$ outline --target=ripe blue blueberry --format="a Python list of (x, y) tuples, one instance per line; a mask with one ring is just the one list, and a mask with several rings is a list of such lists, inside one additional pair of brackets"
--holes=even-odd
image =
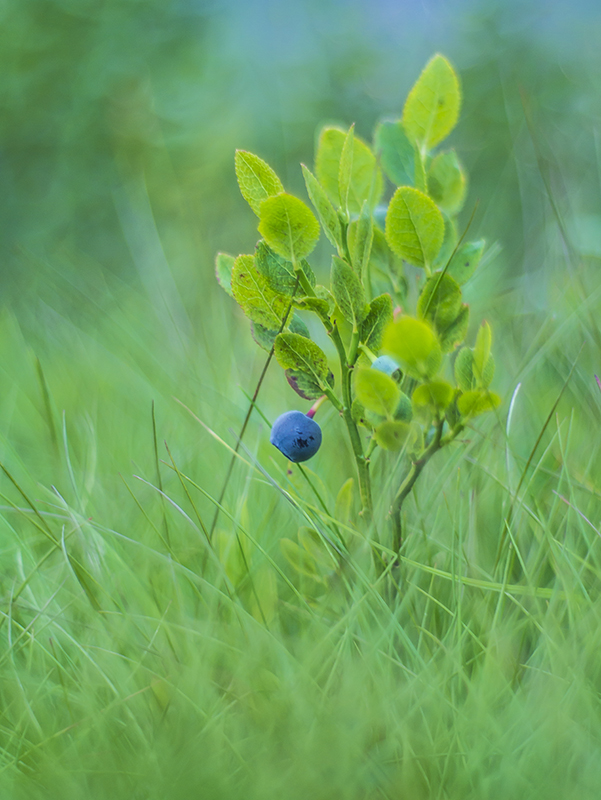
[(372, 368), (383, 372), (388, 375), (394, 378), (396, 373), (400, 370), (399, 364), (389, 356), (384, 355), (377, 358), (371, 365)]
[(277, 418), (273, 425), (270, 438), (270, 442), (276, 447), (291, 461), (295, 463), (303, 462), (315, 455), (321, 445), (322, 437), (320, 426), (311, 418), (299, 411), (288, 411)]

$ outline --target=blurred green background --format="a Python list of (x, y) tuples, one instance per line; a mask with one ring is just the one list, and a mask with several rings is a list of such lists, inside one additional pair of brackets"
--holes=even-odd
[[(0, 531), (1, 662), (0, 783), (6, 797), (212, 797), (289, 798), (598, 797), (599, 761), (598, 541), (601, 396), (593, 377), (601, 371), (601, 138), (601, 12), (597, 2), (421, 2), (306, 0), (297, 3), (166, 0), (3, 0), (0, 5), (0, 440), (2, 524)], [(231, 455), (210, 431), (232, 446), (265, 359), (239, 310), (214, 282), (215, 252), (251, 253), (257, 238), (254, 218), (239, 193), (234, 175), (234, 149), (249, 149), (271, 163), (289, 191), (306, 198), (299, 162), (312, 164), (315, 131), (324, 121), (351, 124), (368, 140), (378, 119), (397, 116), (424, 63), (438, 50), (448, 57), (462, 78), (465, 107), (451, 139), (471, 177), (463, 224), (476, 208), (470, 235), (489, 241), (489, 255), (466, 290), (474, 332), (483, 316), (493, 324), (497, 373), (493, 387), (505, 400), (499, 417), (475, 424), (463, 462), (443, 455), (415, 505), (409, 557), (451, 571), (457, 530), (465, 531), (477, 578), (489, 577), (502, 522), (519, 483), (525, 496), (512, 533), (536, 562), (549, 541), (555, 568), (526, 579), (552, 593), (505, 606), (448, 596), (430, 574), (416, 573), (417, 610), (382, 620), (362, 597), (341, 624), (291, 613), (295, 598), (278, 575), (284, 607), (282, 627), (238, 628), (198, 577), (205, 563), (200, 521), (210, 522), (215, 504), (200, 492), (191, 501), (172, 471), (164, 440), (179, 467), (215, 498)], [(243, 465), (236, 468), (220, 524), (225, 537), (242, 524), (281, 566), (277, 540), (301, 523), (271, 483)], [(329, 504), (352, 472), (348, 449), (334, 413), (322, 419), (328, 443), (310, 464)], [(255, 414), (244, 443), (280, 484), (303, 494), (269, 447), (265, 421)], [(299, 402), (274, 364), (261, 394), (259, 407), (270, 419)], [(462, 614), (473, 621), (468, 647), (458, 657), (445, 637)], [(522, 485), (528, 458), (575, 361), (574, 371)], [(324, 277), (329, 267), (327, 247), (320, 245), (313, 266)], [(448, 628), (438, 618), (446, 603), (456, 614)], [(267, 583), (265, 564), (255, 552), (253, 566)], [(46, 524), (62, 547), (47, 548)], [(382, 479), (392, 463), (382, 459), (374, 469)], [(87, 566), (83, 579), (66, 550)], [(480, 652), (490, 654), (480, 673), (474, 665)], [(509, 402), (519, 383), (510, 430)], [(153, 402), (159, 462), (153, 448)]]

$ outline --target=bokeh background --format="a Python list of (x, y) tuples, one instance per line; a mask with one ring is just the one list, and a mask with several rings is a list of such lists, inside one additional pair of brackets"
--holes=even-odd
[[(254, 221), (238, 192), (233, 171), (233, 149), (249, 149), (269, 160), (290, 190), (304, 195), (299, 162), (312, 163), (315, 130), (323, 121), (356, 122), (358, 132), (368, 140), (379, 117), (399, 115), (405, 95), (428, 58), (438, 50), (447, 55), (461, 74), (465, 100), (461, 122), (452, 139), (471, 176), (466, 221), (478, 203), (472, 232), (494, 244), (493, 256), (469, 288), (478, 313), (512, 314), (553, 313), (555, 298), (549, 279), (559, 251), (572, 249), (594, 258), (601, 256), (599, 149), (601, 13), (596, 2), (359, 2), (237, 3), (172, 0), (30, 0), (18, 3), (5, 0), (0, 10), (0, 179), (0, 277), (3, 307), (42, 362), (53, 360), (59, 347), (86, 372), (78, 345), (90, 355), (101, 328), (108, 327), (119, 340), (111, 319), (117, 305), (128, 308), (125, 317), (153, 329), (139, 339), (147, 358), (166, 361), (160, 349), (167, 339), (184, 350), (190, 373), (177, 376), (182, 392), (198, 381), (213, 385), (205, 370), (224, 369), (234, 346), (246, 362), (250, 353), (239, 343), (245, 325), (212, 280), (214, 252), (247, 252), (255, 242)], [(245, 403), (243, 394), (226, 400)]]
[[(299, 162), (312, 164), (316, 129), (324, 122), (351, 124), (368, 141), (379, 118), (400, 116), (407, 92), (434, 52), (446, 54), (461, 77), (465, 106), (451, 140), (470, 176), (463, 225), (474, 215), (469, 238), (485, 237), (489, 253), (466, 290), (472, 318), (470, 342), (482, 317), (492, 322), (497, 370), (493, 389), (505, 398), (499, 416), (477, 423), (456, 480), (443, 455), (414, 517), (445, 557), (452, 535), (449, 517), (465, 521), (489, 567), (508, 505), (555, 401), (571, 376), (522, 487), (553, 536), (568, 533), (593, 551), (596, 538), (580, 515), (598, 526), (601, 395), (593, 377), (601, 371), (601, 9), (597, 0), (438, 0), (250, 0), (0, 0), (0, 445), (2, 512), (0, 539), (1, 618), (44, 633), (28, 639), (5, 624), (0, 676), (2, 768), (24, 797), (80, 797), (129, 797), (150, 797), (158, 785), (167, 797), (178, 775), (196, 767), (195, 734), (207, 702), (228, 734), (202, 740), (217, 761), (233, 739), (250, 763), (269, 764), (271, 748), (287, 730), (282, 752), (294, 763), (298, 730), (309, 730), (323, 700), (308, 676), (294, 718), (287, 705), (300, 683), (282, 680), (281, 702), (241, 712), (218, 680), (245, 660), (219, 650), (223, 625), (203, 618), (203, 606), (183, 578), (172, 580), (161, 536), (167, 519), (179, 565), (200, 573), (204, 546), (150, 483), (194, 515), (174, 474), (164, 465), (166, 440), (179, 466), (215, 498), (231, 456), (210, 431), (232, 446), (266, 356), (249, 337), (247, 321), (214, 281), (215, 252), (251, 253), (257, 238), (255, 219), (237, 190), (233, 150), (250, 149), (273, 165), (288, 190), (306, 199)], [(600, 761), (586, 737), (598, 724), (598, 619), (592, 611), (577, 635), (566, 622), (565, 681), (581, 675), (570, 717), (546, 716), (536, 739), (536, 693), (516, 694), (503, 706), (508, 733), (503, 790), (474, 788), (474, 797), (549, 797), (555, 785), (554, 764), (573, 770), (574, 797), (597, 797)], [(351, 775), (364, 721), (386, 765), (388, 743), (377, 734), (399, 676), (391, 676), (376, 720), (367, 701), (358, 723), (354, 698), (365, 690), (364, 674), (353, 665), (338, 706), (306, 746), (308, 754), (328, 753), (339, 724), (348, 731), (356, 751), (339, 741), (337, 755)], [(272, 486), (237, 468), (225, 504), (279, 561), (278, 538), (299, 524)], [(352, 471), (349, 451), (333, 413), (322, 418), (328, 443), (310, 464), (330, 504)], [(96, 581), (91, 607), (68, 562), (45, 554), (42, 523), (31, 525), (30, 499), (59, 536), (65, 529)], [(490, 728), (497, 688), (495, 667), (480, 685), (481, 710), (466, 709), (463, 729), (474, 753)], [(268, 442), (266, 421), (255, 413), (245, 439), (248, 452), (283, 482), (288, 478)], [(299, 403), (273, 364), (258, 403), (268, 420)], [(437, 734), (420, 729), (421, 698), (415, 706), (424, 751), (447, 752), (451, 727), (438, 713), (439, 699), (433, 689), (428, 701)], [(249, 662), (269, 652), (289, 677), (296, 667), (270, 637), (238, 643)], [(513, 619), (493, 610), (489, 618), (507, 620), (507, 650), (526, 660)], [(128, 700), (151, 686), (157, 700), (132, 711), (141, 733), (131, 733)], [(322, 241), (312, 263), (323, 279), (329, 268), (328, 249)], [(542, 541), (530, 516), (517, 531), (526, 543)], [(209, 521), (215, 509), (209, 497), (194, 495), (199, 516)], [(275, 777), (251, 797), (285, 796)], [(258, 671), (250, 666), (237, 685), (242, 698)], [(556, 696), (541, 682), (538, 696), (564, 698), (560, 664)], [(286, 789), (303, 795), (304, 763)], [(148, 781), (136, 796), (127, 780), (140, 772)], [(156, 754), (168, 751), (172, 772), (163, 772)], [(520, 785), (519, 755), (533, 783)], [(163, 697), (185, 675), (173, 692), (173, 719)], [(486, 743), (481, 746), (482, 775), (490, 765)], [(75, 719), (85, 735), (63, 736)], [(508, 405), (519, 383), (510, 433)], [(566, 738), (556, 751), (546, 744), (562, 732)], [(558, 501), (557, 488), (572, 500), (578, 511)], [(19, 604), (11, 601), (17, 585), (25, 587)], [(467, 777), (455, 796), (469, 797)], [(440, 670), (441, 692), (453, 682)], [(163, 616), (173, 622), (163, 641)], [(159, 452), (154, 451), (152, 404)], [(225, 534), (235, 527), (222, 515)], [(577, 649), (587, 639), (587, 660)]]

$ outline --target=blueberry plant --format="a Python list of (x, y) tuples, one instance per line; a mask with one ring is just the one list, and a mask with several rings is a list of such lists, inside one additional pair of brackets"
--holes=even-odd
[[(462, 287), (472, 276), (482, 258), (484, 243), (459, 236), (457, 219), (466, 195), (466, 174), (454, 150), (437, 149), (458, 121), (461, 102), (459, 80), (447, 59), (438, 54), (430, 60), (407, 97), (401, 119), (379, 123), (371, 146), (349, 129), (327, 126), (320, 131), (313, 171), (301, 165), (310, 205), (287, 192), (273, 169), (259, 157), (243, 150), (235, 153), (236, 174), (241, 193), (257, 217), (260, 237), (253, 254), (235, 257), (219, 252), (216, 261), (217, 279), (250, 319), (252, 335), (259, 346), (275, 356), (293, 390), (306, 401), (317, 401), (308, 414), (294, 410), (281, 414), (273, 428), (270, 441), (292, 462), (305, 461), (318, 451), (322, 433), (313, 416), (321, 402), (329, 401), (344, 420), (356, 466), (363, 520), (370, 525), (373, 510), (370, 464), (377, 448), (400, 453), (397, 481), (390, 508), (393, 551), (399, 553), (402, 543), (402, 506), (429, 460), (457, 437), (474, 417), (497, 408), (500, 398), (488, 390), (494, 374), (490, 325), (480, 325), (473, 348), (466, 345), (470, 309), (462, 300)], [(322, 232), (333, 248), (328, 285), (319, 284), (308, 260)], [(338, 358), (336, 379), (325, 352), (313, 341), (299, 312), (314, 315), (324, 327)]]

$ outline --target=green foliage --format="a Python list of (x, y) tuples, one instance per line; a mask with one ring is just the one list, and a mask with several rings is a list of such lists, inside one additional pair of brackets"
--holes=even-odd
[(397, 383), (389, 376), (378, 370), (360, 367), (356, 370), (355, 381), (355, 395), (364, 408), (385, 417), (392, 417), (397, 408), (401, 394)]
[(311, 386), (315, 387), (315, 391), (309, 396), (313, 397), (321, 395), (333, 385), (333, 376), (328, 366), (327, 357), (318, 345), (303, 336), (293, 333), (281, 333), (276, 337), (274, 350), (277, 361), (284, 369), (293, 371), (288, 375), (297, 381), (301, 396), (308, 396)]
[(330, 279), (332, 294), (340, 310), (348, 322), (352, 323), (356, 329), (369, 313), (369, 306), (366, 301), (365, 293), (360, 279), (348, 264), (337, 256), (333, 256)]
[(377, 442), (379, 446), (386, 450), (393, 451), (401, 450), (409, 440), (412, 433), (412, 429), (410, 425), (402, 421), (390, 420), (386, 420), (378, 425), (375, 429), (374, 434)]
[(374, 138), (374, 149), (388, 178), (397, 186), (413, 185), (415, 181), (415, 166), (416, 154), (414, 146), (407, 136), (400, 120), (395, 122), (387, 121), (381, 122), (376, 128)]
[(400, 187), (395, 193), (389, 205), (386, 221), (386, 239), (392, 250), (414, 266), (429, 268), (442, 246), (444, 234), (444, 221), (441, 213), (432, 199), (417, 189), (409, 187)]
[(393, 315), (392, 300), (389, 294), (383, 294), (373, 299), (370, 304), (369, 311), (367, 315), (361, 324), (360, 332), (361, 340), (369, 349), (376, 352), (381, 350), (384, 333), (387, 327), (393, 320)]
[(447, 269), (447, 274), (455, 279), (459, 285), (465, 284), (473, 274), (477, 268), (483, 253), (485, 244), (486, 243), (482, 240), (471, 242), (467, 242), (461, 245), (453, 257)]
[(437, 154), (428, 167), (428, 189), (431, 197), (442, 210), (452, 215), (456, 214), (462, 209), (466, 191), (466, 177), (454, 150)]
[(267, 163), (255, 155), (247, 151), (237, 150), (235, 156), (235, 163), (236, 175), (241, 193), (256, 215), (260, 217), (260, 206), (263, 201), (284, 191), (284, 187), (276, 174)]
[(217, 281), (222, 288), (233, 298), (232, 284), (232, 273), (235, 261), (235, 257), (225, 253), (218, 253), (215, 260), (215, 272)]
[[(353, 163), (348, 186), (348, 211), (357, 215), (361, 210), (363, 202), (367, 200), (370, 208), (375, 208), (383, 192), (383, 180), (375, 158), (367, 144), (353, 133), (352, 138), (352, 157), (350, 150), (345, 156), (345, 164)], [(326, 126), (321, 132), (319, 137), (315, 163), (316, 176), (328, 195), (333, 204), (340, 204), (341, 190), (339, 182), (341, 173), (341, 159), (348, 134), (338, 128)], [(347, 191), (343, 185), (343, 191)]]
[(406, 132), (421, 149), (427, 150), (435, 146), (445, 138), (455, 126), (458, 118), (461, 102), (461, 94), (457, 76), (447, 59), (438, 54), (432, 58), (426, 66), (409, 94), (403, 110), (403, 124)]
[(355, 272), (365, 280), (366, 274), (370, 259), (373, 239), (373, 224), (372, 217), (366, 200), (363, 205), (359, 219), (349, 225), (348, 234), (348, 240), (352, 266)]
[(489, 392), (476, 390), (466, 392), (459, 397), (457, 401), (457, 406), (460, 413), (466, 419), (472, 418), (486, 412), (495, 410), (501, 404), (501, 398), (496, 394)]
[(246, 315), (253, 321), (270, 330), (279, 330), (289, 305), (289, 300), (272, 289), (267, 280), (254, 266), (254, 256), (248, 255), (240, 255), (235, 261), (232, 272), (232, 294)]
[[(256, 248), (254, 265), (257, 270), (265, 279), (270, 287), (275, 293), (292, 296), (296, 293), (303, 294), (302, 290), (299, 291), (297, 284), (297, 276), (293, 264), (272, 250), (264, 241), (260, 241)], [(316, 283), (315, 275), (309, 264), (305, 259), (301, 259), (299, 265), (311, 286), (314, 287)]]
[[(377, 491), (391, 492), (392, 551), (398, 559), (403, 545), (401, 507), (430, 458), (453, 441), (476, 416), (497, 409), (501, 398), (489, 391), (494, 373), (491, 330), (486, 322), (480, 327), (473, 350), (465, 345), (471, 311), (462, 296), (462, 285), (472, 276), (483, 254), (483, 240), (461, 243), (457, 216), (465, 201), (468, 181), (455, 150), (433, 151), (457, 122), (461, 98), (458, 79), (448, 61), (438, 54), (429, 62), (408, 96), (401, 120), (380, 122), (374, 134), (374, 153), (356, 133), (354, 123), (348, 130), (327, 126), (319, 132), (314, 173), (302, 165), (306, 189), (319, 221), (300, 198), (287, 194), (268, 166), (254, 156), (238, 153), (236, 167), (242, 192), (260, 217), (259, 230), (263, 238), (257, 245), (255, 257), (219, 255), (215, 266), (219, 282), (232, 292), (252, 322), (253, 337), (266, 350), (273, 352), (290, 386), (301, 398), (316, 402), (312, 414), (327, 400), (333, 405), (347, 430), (354, 460), (366, 540), (374, 543), (371, 523)], [(285, 538), (281, 551), (295, 573), (299, 592), (313, 603), (325, 603), (331, 580), (343, 580), (343, 549), (326, 577), (321, 557), (333, 555), (308, 529), (299, 532), (299, 544)], [(322, 228), (333, 249), (328, 286), (319, 285), (307, 258), (316, 245)], [(394, 470), (374, 493), (370, 467), (379, 449), (399, 453)], [(312, 341), (308, 327), (295, 315), (283, 323), (292, 306), (312, 315), (325, 331), (324, 348)], [(388, 204), (378, 205), (384, 192), (380, 164), (396, 188)], [(354, 481), (345, 484), (343, 517), (349, 520)], [(381, 369), (388, 363), (379, 356), (391, 358), (400, 366), (392, 377)], [(373, 567), (379, 575), (388, 561), (373, 550)], [(335, 383), (328, 359), (335, 353), (339, 363), (339, 382)], [(334, 525), (329, 547), (345, 538)], [(445, 357), (460, 347), (451, 368)], [(274, 608), (273, 593), (264, 600), (269, 610)], [(317, 477), (303, 473), (313, 487)], [(420, 268), (426, 273), (423, 284), (418, 276)], [(452, 370), (454, 384), (446, 379)], [(333, 435), (329, 426), (323, 438)], [(320, 489), (319, 506), (324, 507)]]
[(328, 239), (333, 246), (337, 248), (342, 248), (342, 232), (339, 218), (325, 191), (319, 182), (306, 166), (302, 164), (302, 169), (308, 194), (311, 201), (318, 215), (322, 227)]
[(319, 238), (320, 229), (318, 221), (308, 207), (300, 200), (292, 195), (281, 193), (263, 201), (260, 206), (260, 222), (258, 230), (270, 247), (278, 254), (290, 261), (297, 261), (311, 253)]
[(429, 380), (437, 373), (442, 361), (442, 352), (436, 335), (430, 326), (425, 321), (406, 316), (404, 316), (389, 326), (384, 336), (383, 349), (392, 355), (404, 368), (408, 375), (416, 379)]

